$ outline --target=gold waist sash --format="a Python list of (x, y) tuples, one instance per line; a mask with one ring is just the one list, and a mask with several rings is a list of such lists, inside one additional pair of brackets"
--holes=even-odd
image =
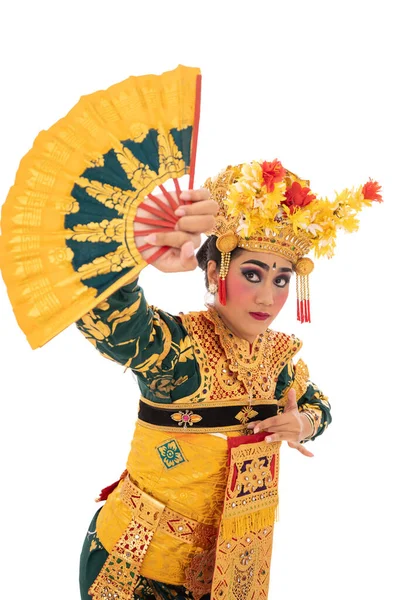
[(215, 543), (216, 529), (187, 518), (172, 510), (138, 488), (127, 475), (120, 485), (120, 498), (131, 512), (131, 522), (111, 551), (99, 575), (88, 592), (96, 600), (107, 598), (117, 598), (121, 600), (131, 600), (139, 576), (142, 572), (143, 561), (156, 530), (161, 531), (182, 541), (202, 549), (211, 547)]
[[(246, 600), (252, 598), (267, 598), (273, 527), (278, 500), (279, 443), (266, 444), (262, 435), (233, 438), (228, 441), (230, 465), (222, 515), (219, 530), (188, 518), (172, 510), (137, 487), (128, 476), (119, 484), (119, 497), (131, 515), (129, 524), (112, 549), (100, 573), (89, 592), (95, 600), (110, 597), (126, 600), (131, 600), (140, 574), (152, 578), (151, 569), (144, 569), (144, 560), (155, 533), (162, 540), (162, 535), (175, 538), (178, 543), (187, 544), (189, 565), (185, 570), (183, 583), (192, 593), (195, 600), (211, 591), (211, 600), (226, 600), (236, 597)], [(166, 580), (170, 579), (166, 569)]]

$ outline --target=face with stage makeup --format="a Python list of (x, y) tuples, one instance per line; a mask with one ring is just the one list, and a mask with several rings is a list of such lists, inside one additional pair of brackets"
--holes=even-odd
[[(266, 330), (277, 316), (288, 298), (290, 279), (293, 273), (292, 264), (287, 260), (274, 254), (241, 250), (236, 253), (231, 260), (226, 281), (227, 296), (226, 305), (222, 305), (218, 300), (218, 295), (215, 296), (215, 307), (226, 325), (235, 335), (252, 343), (258, 335)], [(218, 276), (217, 265), (215, 261), (209, 260), (207, 268), (208, 282), (218, 284)]]

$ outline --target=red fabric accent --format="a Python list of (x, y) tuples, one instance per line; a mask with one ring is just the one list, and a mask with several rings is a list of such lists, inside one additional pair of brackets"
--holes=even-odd
[(126, 469), (121, 475), (119, 479), (119, 480), (108, 486), (102, 489), (96, 501), (97, 502), (105, 501), (111, 493), (118, 485), (121, 480), (129, 473)]
[(192, 136), (192, 144), (191, 153), (190, 168), (189, 189), (193, 189), (195, 170), (197, 151), (197, 147), (199, 127), (200, 113), (201, 91), (201, 85), (202, 79), (201, 75), (197, 75), (196, 82), (195, 108), (193, 129)]
[(306, 306), (306, 322), (309, 323), (311, 322), (310, 309), (310, 301), (308, 298), (305, 302)]
[(270, 468), (271, 474), (272, 479), (274, 479), (275, 473), (275, 461), (276, 457), (275, 453), (272, 457), (270, 464)]
[(297, 320), (300, 321), (300, 301), (301, 300), (297, 299)]
[(229, 437), (227, 441), (228, 441), (228, 449), (235, 448), (241, 445), (246, 444), (253, 443), (257, 443), (264, 440), (270, 433), (264, 431), (259, 433), (239, 436)]
[(218, 295), (219, 301), (224, 307), (226, 304), (226, 280), (224, 279), (219, 278), (218, 291)]

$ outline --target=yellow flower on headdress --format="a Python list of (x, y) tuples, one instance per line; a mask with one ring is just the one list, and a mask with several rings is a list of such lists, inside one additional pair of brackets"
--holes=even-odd
[(382, 201), (379, 184), (371, 180), (366, 184), (355, 189), (346, 189), (336, 195), (334, 201), (330, 201), (326, 198), (319, 198), (311, 192), (307, 182), (284, 168), (276, 158), (273, 162), (253, 162), (236, 167), (235, 174), (227, 188), (226, 195), (223, 201), (227, 217), (236, 219), (235, 233), (241, 238), (267, 237), (271, 235), (277, 235), (283, 228), (290, 227), (296, 235), (306, 235), (309, 242), (309, 249), (313, 248), (317, 257), (323, 255), (332, 256), (336, 242), (337, 230), (341, 229), (350, 232), (357, 230), (359, 224), (357, 213), (365, 206), (370, 206), (372, 201)]

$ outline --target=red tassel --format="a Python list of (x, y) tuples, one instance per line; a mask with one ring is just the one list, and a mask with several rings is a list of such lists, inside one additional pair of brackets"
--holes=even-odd
[(98, 497), (95, 501), (98, 502), (105, 501), (111, 493), (118, 485), (121, 480), (129, 473), (126, 469), (121, 475), (118, 481), (117, 481), (101, 490), (101, 491)]
[(219, 278), (218, 291), (218, 295), (220, 304), (224, 306), (226, 305), (226, 280), (224, 279)]
[(297, 320), (299, 321), (301, 320), (300, 315), (300, 301), (301, 300), (297, 299)]
[(310, 323), (311, 322), (310, 307), (310, 301), (308, 298), (306, 301), (306, 309), (307, 315), (306, 322)]

